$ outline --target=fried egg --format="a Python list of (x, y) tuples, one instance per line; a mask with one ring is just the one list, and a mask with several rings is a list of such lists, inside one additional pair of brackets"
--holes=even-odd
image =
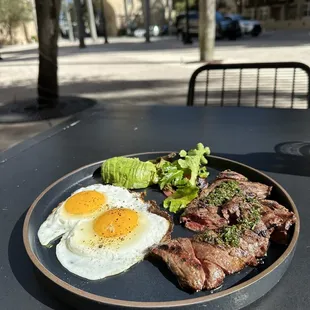
[(73, 193), (70, 197), (58, 205), (48, 217), (45, 222), (43, 222), (38, 231), (38, 236), (39, 240), (42, 245), (48, 245), (60, 237), (65, 233), (71, 230), (75, 225), (81, 221), (92, 219), (96, 217), (103, 212), (111, 208), (122, 207), (125, 200), (128, 205), (134, 205), (139, 199), (139, 194), (131, 193), (126, 189), (110, 185), (95, 184), (90, 186), (81, 188)]
[(96, 280), (105, 278), (125, 271), (143, 259), (151, 247), (159, 243), (169, 230), (171, 224), (169, 220), (159, 215), (149, 212), (150, 202), (145, 202), (140, 198), (134, 206), (125, 202), (121, 208), (117, 207), (106, 211), (94, 219), (85, 221), (79, 223), (69, 232), (64, 235), (59, 243), (56, 247), (56, 255), (59, 261), (67, 270), (81, 277), (91, 280)]

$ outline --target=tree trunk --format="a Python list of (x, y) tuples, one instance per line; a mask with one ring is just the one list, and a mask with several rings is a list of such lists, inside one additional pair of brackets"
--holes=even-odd
[(216, 18), (216, 0), (199, 0), (199, 33), (200, 55), (200, 61), (213, 61), (215, 41), (216, 23), (215, 16)]
[(205, 0), (199, 0), (199, 39), (200, 57), (200, 61), (205, 61), (206, 59), (206, 40), (207, 34), (206, 36), (207, 26), (206, 21), (207, 1)]
[[(54, 99), (58, 97), (57, 61), (58, 49), (57, 42), (59, 34), (59, 20), (60, 4), (61, 0), (36, 0), (36, 6), (38, 29), (39, 53), (39, 65), (38, 88), (38, 93), (39, 99)], [(44, 101), (39, 100), (39, 104)]]
[(106, 44), (110, 43), (108, 42), (107, 25), (107, 21), (105, 13), (104, 2), (104, 0), (101, 0), (100, 4), (101, 4), (102, 21), (103, 23), (103, 29), (105, 41)]
[(143, 0), (144, 6), (144, 12), (143, 10), (144, 16), (144, 24), (146, 32), (145, 35), (145, 39), (148, 44), (150, 41), (150, 0)]
[(85, 32), (85, 28), (82, 13), (81, 5), (81, 1), (79, 0), (74, 0), (74, 1), (76, 12), (78, 26), (79, 42), (79, 47), (81, 48), (85, 48), (86, 46), (84, 40)]
[(8, 30), (9, 34), (10, 42), (11, 46), (13, 43), (13, 27), (11, 22), (9, 22)]
[(207, 3), (207, 9), (206, 22), (207, 26), (206, 39), (206, 60), (210, 62), (214, 60), (214, 49), (215, 45), (216, 25), (216, 0), (208, 0)]
[(22, 24), (24, 32), (26, 42), (29, 43), (31, 42), (31, 38), (29, 37), (29, 33), (26, 25), (25, 22), (22, 22)]

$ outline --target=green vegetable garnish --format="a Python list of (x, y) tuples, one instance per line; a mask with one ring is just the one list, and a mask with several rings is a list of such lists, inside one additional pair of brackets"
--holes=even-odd
[(210, 205), (216, 206), (220, 206), (224, 204), (226, 202), (232, 199), (236, 194), (240, 193), (240, 188), (238, 182), (234, 181), (235, 180), (231, 180), (229, 181), (223, 182), (218, 186), (210, 193), (208, 195), (205, 199), (206, 203)]
[(175, 213), (182, 209), (184, 209), (191, 201), (197, 197), (198, 193), (198, 188), (195, 186), (185, 186), (185, 187), (177, 189), (174, 194), (173, 194), (164, 200), (163, 206), (168, 209), (169, 209), (170, 212), (174, 212)]
[(187, 175), (190, 175), (190, 179), (189, 181), (192, 186), (196, 186), (196, 181), (198, 176), (206, 178), (208, 175), (205, 168), (201, 168), (201, 165), (206, 165), (208, 162), (206, 158), (205, 159), (205, 155), (210, 155), (210, 148), (208, 147), (204, 147), (202, 143), (198, 143), (196, 149), (191, 149), (188, 153), (182, 149), (179, 154), (181, 158), (181, 159), (177, 160), (179, 165)]
[(185, 208), (192, 200), (198, 196), (199, 189), (196, 184), (198, 177), (205, 178), (209, 175), (206, 169), (207, 160), (205, 156), (210, 155), (210, 150), (208, 147), (204, 147), (202, 143), (198, 143), (196, 149), (193, 149), (187, 152), (182, 149), (179, 154), (181, 158), (172, 162), (164, 160), (162, 160), (157, 164), (159, 181), (158, 182), (161, 189), (171, 189), (175, 190), (174, 194), (165, 199), (163, 206), (171, 212), (175, 213)]
[(168, 186), (180, 186), (185, 185), (187, 181), (184, 177), (184, 171), (179, 168), (175, 163), (171, 163), (163, 160), (156, 166), (159, 168), (158, 172), (159, 178), (158, 184), (159, 184), (161, 190)]
[(175, 152), (167, 156), (146, 162), (143, 162), (136, 158), (115, 157), (107, 160), (102, 164), (101, 170), (102, 180), (106, 183), (124, 187), (130, 189), (134, 189), (145, 188), (154, 184), (158, 184), (161, 190), (173, 192), (173, 194), (164, 200), (164, 207), (175, 213), (186, 207), (192, 200), (198, 196), (199, 189), (196, 183), (198, 177), (205, 178), (209, 175), (206, 169), (207, 160), (205, 156), (210, 155), (210, 148), (204, 147), (202, 143), (198, 143), (196, 148), (187, 152), (183, 150), (179, 153), (180, 159), (173, 160), (176, 155)]
[(104, 182), (112, 185), (124, 187), (130, 189), (136, 189), (145, 188), (149, 186), (158, 182), (158, 179), (156, 167), (153, 163), (149, 162), (142, 162), (137, 158), (115, 157), (102, 162), (101, 172), (102, 178)]

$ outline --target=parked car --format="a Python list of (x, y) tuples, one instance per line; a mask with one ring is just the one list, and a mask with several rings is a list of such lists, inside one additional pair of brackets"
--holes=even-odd
[[(230, 18), (226, 18), (222, 13), (216, 11), (216, 39), (221, 39), (226, 37), (230, 39), (235, 39), (241, 36), (241, 31), (239, 21), (234, 20)], [(198, 11), (189, 11), (189, 32), (191, 36), (197, 36), (199, 32), (199, 16)], [(184, 37), (186, 30), (186, 13), (180, 13), (176, 18), (176, 22), (177, 36), (181, 35)]]
[[(160, 35), (161, 33), (160, 27), (156, 25), (149, 27), (149, 33), (151, 37), (156, 37)], [(133, 31), (133, 35), (136, 37), (144, 37), (146, 34), (146, 29), (144, 28), (138, 28)]]
[(259, 35), (262, 31), (262, 27), (259, 21), (250, 19), (251, 18), (244, 17), (238, 14), (229, 14), (225, 16), (225, 18), (231, 21), (238, 21), (242, 34), (246, 35), (249, 34), (255, 37)]

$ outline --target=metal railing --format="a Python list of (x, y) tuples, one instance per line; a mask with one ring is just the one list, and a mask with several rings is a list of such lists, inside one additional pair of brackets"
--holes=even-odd
[(310, 69), (306, 64), (295, 62), (278, 62), (276, 63), (251, 63), (229, 64), (208, 64), (201, 67), (196, 70), (190, 78), (187, 102), (188, 106), (198, 105), (237, 106), (268, 107), (277, 108), (310, 108)]

